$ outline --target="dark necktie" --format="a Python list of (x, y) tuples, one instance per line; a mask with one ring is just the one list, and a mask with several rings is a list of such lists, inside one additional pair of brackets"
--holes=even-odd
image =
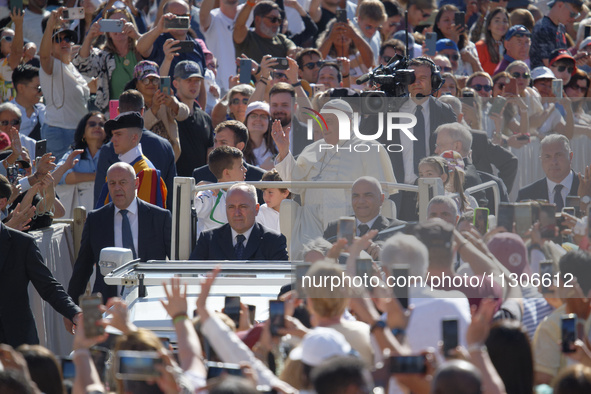
[(242, 260), (243, 258), (244, 251), (245, 247), (244, 246), (244, 242), (246, 238), (243, 234), (238, 234), (236, 238), (237, 242), (235, 246), (234, 245), (235, 255), (237, 260)]
[(556, 205), (556, 211), (558, 212), (562, 211), (562, 209), (564, 206), (564, 201), (561, 192), (564, 186), (560, 184), (557, 184), (554, 189), (554, 202)]
[(359, 235), (360, 237), (366, 234), (369, 230), (369, 226), (366, 224), (360, 224), (358, 227)]
[(129, 219), (127, 216), (128, 210), (124, 209), (119, 211), (122, 216), (122, 243), (123, 247), (132, 250), (133, 256), (135, 260), (137, 256), (135, 249)]
[(414, 170), (415, 174), (418, 174), (418, 167), (419, 161), (423, 158), (427, 156), (426, 147), (425, 119), (422, 111), (423, 107), (419, 104), (416, 108), (415, 114), (417, 122), (413, 129), (413, 133), (417, 140), (418, 141), (414, 141), (413, 154)]

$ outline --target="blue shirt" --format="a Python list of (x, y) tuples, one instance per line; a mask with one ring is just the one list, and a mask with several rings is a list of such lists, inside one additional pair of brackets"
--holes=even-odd
[[(92, 157), (87, 147), (85, 150), (85, 156), (82, 160), (78, 155), (79, 160), (77, 164), (71, 169), (65, 172), (59, 184), (65, 184), (66, 176), (72, 172), (87, 173), (96, 173), (96, 170), (100, 154), (100, 150), (96, 153), (95, 157)], [(67, 158), (72, 151), (71, 149), (67, 152), (66, 152), (60, 161), (57, 165), (58, 167), (66, 162)]]

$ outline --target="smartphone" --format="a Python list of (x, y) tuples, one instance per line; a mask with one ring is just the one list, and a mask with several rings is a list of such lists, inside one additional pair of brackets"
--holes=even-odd
[(88, 338), (92, 338), (103, 334), (105, 331), (104, 327), (96, 324), (102, 317), (102, 313), (99, 308), (102, 303), (102, 295), (99, 293), (80, 297), (80, 307), (82, 308), (84, 323), (85, 336)]
[(240, 296), (226, 296), (224, 304), (224, 313), (233, 320), (237, 328), (239, 326), (240, 314)]
[(169, 350), (171, 344), (170, 339), (169, 337), (158, 337), (162, 344), (165, 349)]
[(109, 115), (110, 119), (115, 119), (119, 114), (119, 100), (110, 100), (109, 103)]
[(337, 227), (337, 240), (342, 238), (346, 238), (348, 245), (352, 245), (355, 235), (356, 231), (356, 222), (355, 218), (349, 217), (340, 217)]
[(479, 208), (474, 209), (473, 225), (482, 236), (488, 232), (488, 219), (490, 212), (488, 208)]
[(278, 70), (287, 70), (289, 67), (289, 63), (287, 59), (287, 58), (282, 57), (279, 57), (274, 59), (278, 62), (277, 63), (274, 67), (273, 65), (273, 69)]
[(373, 263), (371, 259), (357, 258), (356, 261), (356, 276), (362, 278), (364, 284), (369, 284), (370, 279), (374, 274), (373, 267)]
[(160, 376), (160, 372), (155, 367), (162, 364), (162, 360), (158, 352), (154, 351), (131, 351), (121, 350), (116, 353), (116, 378), (122, 380), (151, 380), (156, 377)]
[(283, 301), (273, 300), (269, 300), (269, 311), (270, 327), (270, 331), (273, 336), (279, 336), (278, 332), (278, 328), (285, 328), (285, 309)]
[(497, 227), (504, 227), (506, 231), (511, 232), (513, 231), (514, 215), (515, 217), (514, 209), (514, 205), (510, 203), (500, 203), (497, 216)]
[(9, 3), (10, 3), (10, 7), (11, 13), (16, 9), (19, 10), (23, 10), (23, 0), (10, 0)]
[(344, 9), (338, 9), (336, 12), (336, 21), (339, 22), (343, 23), (347, 23), (347, 11)]
[(7, 176), (8, 181), (12, 184), (14, 185), (17, 183), (18, 179), (18, 168), (15, 166), (10, 166), (6, 168)]
[(491, 106), (489, 110), (488, 115), (495, 114), (500, 114), (503, 109), (505, 106), (507, 99), (501, 96), (496, 96), (498, 97), (495, 97)]
[(310, 84), (310, 87), (312, 91), (312, 96), (315, 96), (317, 93), (322, 92), (326, 90), (326, 86), (323, 84)]
[(170, 95), (171, 89), (171, 81), (169, 76), (162, 76), (160, 79), (160, 91), (165, 94), (168, 95)]
[[(309, 269), (311, 265), (310, 263), (298, 263), (295, 268), (296, 282), (296, 289), (298, 297), (303, 299), (305, 296), (304, 279), (303, 279)], [(309, 281), (307, 284), (310, 285)]]
[(409, 266), (406, 264), (394, 264), (392, 268), (392, 274), (394, 278), (405, 278), (404, 282), (400, 279), (396, 279), (396, 286), (393, 287), (393, 293), (403, 308), (408, 309), (409, 303), (409, 285), (408, 281), (409, 275)]
[(43, 156), (47, 153), (47, 141), (45, 140), (40, 140), (35, 142), (35, 158), (39, 158)]
[(207, 362), (207, 380), (225, 375), (229, 375), (242, 377), (243, 375), (242, 371), (239, 364), (235, 364), (218, 362)]
[(570, 313), (572, 314), (563, 315), (561, 318), (561, 328), (562, 350), (563, 353), (570, 353), (575, 352), (571, 348), (577, 338), (576, 333), (576, 322), (577, 318), (576, 314)]
[(426, 55), (431, 56), (435, 56), (436, 54), (437, 33), (431, 32), (432, 33), (427, 33), (425, 42), (426, 48)]
[(474, 107), (474, 92), (467, 90), (462, 92), (462, 103), (468, 105), (472, 107)]
[(516, 233), (522, 237), (529, 231), (532, 225), (532, 221), (531, 206), (529, 203), (516, 203), (514, 206), (514, 218)]
[(539, 216), (540, 228), (542, 238), (553, 239), (555, 238), (556, 220), (555, 218), (556, 208), (555, 204), (541, 204)]
[(558, 237), (562, 237), (563, 236), (562, 234), (563, 230), (569, 229), (567, 228), (569, 227), (565, 224), (566, 220), (567, 219), (562, 216), (562, 212), (556, 212), (555, 215), (556, 225), (558, 228)]
[(584, 36), (587, 37), (591, 36), (591, 25), (586, 25), (584, 28)]
[(444, 357), (449, 357), (450, 351), (458, 346), (458, 319), (443, 319), (441, 327), (442, 327), (442, 331), (443, 351)]
[(515, 78), (511, 78), (509, 83), (505, 86), (505, 92), (508, 93), (515, 95), (517, 95), (517, 79)]
[[(540, 278), (542, 279), (545, 278), (552, 277), (553, 273), (553, 263), (551, 260), (548, 260), (540, 262), (539, 269)], [(541, 288), (542, 294), (545, 294), (552, 293), (549, 286), (544, 286), (544, 283), (548, 282), (547, 281), (547, 280), (541, 280)]]
[(63, 19), (66, 20), (85, 19), (85, 14), (84, 7), (74, 7), (72, 8), (68, 8), (63, 11), (62, 16)]
[(249, 314), (249, 319), (251, 324), (254, 325), (255, 325), (256, 311), (256, 306), (254, 305), (248, 304)]
[(175, 48), (180, 48), (175, 52), (180, 53), (192, 53), (195, 48), (195, 42), (190, 40), (182, 40), (177, 45), (176, 43)]
[(107, 32), (118, 33), (122, 33), (124, 25), (124, 21), (120, 20), (112, 19), (103, 19), (99, 21), (100, 29), (100, 31), (105, 33)]
[(425, 374), (427, 370), (427, 364), (426, 355), (416, 355), (412, 356), (396, 356), (390, 357), (390, 374)]
[(251, 78), (252, 60), (250, 59), (240, 59), (239, 68), (239, 80), (240, 84), (250, 84)]
[(67, 356), (65, 357), (61, 357), (61, 359), (62, 375), (64, 380), (74, 380), (76, 373), (75, 366), (73, 362), (72, 357)]
[(566, 213), (573, 216), (576, 216), (576, 211), (574, 207), (563, 207), (562, 212)]
[(454, 23), (456, 26), (460, 26), (464, 27), (465, 25), (465, 12), (456, 12), (454, 16)]
[(174, 17), (176, 18), (170, 19), (166, 19), (164, 22), (164, 27), (165, 29), (174, 30), (187, 30), (189, 29), (190, 21), (189, 17), (179, 16)]
[(578, 196), (568, 196), (566, 197), (565, 206), (568, 207), (573, 207), (575, 210), (575, 216), (579, 217), (580, 218), (581, 217), (580, 206), (580, 197)]
[(553, 79), (552, 82), (552, 92), (555, 97), (559, 99), (563, 99), (563, 80), (561, 79)]

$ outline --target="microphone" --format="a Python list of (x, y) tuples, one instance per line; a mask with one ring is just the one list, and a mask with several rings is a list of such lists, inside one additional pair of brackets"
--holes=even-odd
[(363, 75), (356, 79), (356, 84), (361, 85), (368, 81), (371, 77), (372, 72)]

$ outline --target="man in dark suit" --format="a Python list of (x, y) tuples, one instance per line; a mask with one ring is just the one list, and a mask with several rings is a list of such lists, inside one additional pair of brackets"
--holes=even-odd
[(22, 344), (38, 344), (39, 341), (33, 315), (29, 304), (28, 287), (29, 281), (33, 284), (39, 295), (68, 320), (71, 324), (79, 318), (80, 309), (68, 295), (60, 283), (56, 281), (52, 274), (45, 264), (33, 237), (7, 227), (0, 221), (0, 286), (0, 342), (16, 347)]
[(557, 211), (561, 211), (565, 204), (567, 196), (578, 196), (579, 181), (578, 177), (571, 168), (571, 164), (573, 156), (568, 138), (563, 135), (557, 134), (552, 134), (543, 138), (541, 142), (541, 151), (540, 156), (542, 167), (546, 177), (539, 180), (519, 190), (517, 198), (517, 201), (528, 200), (547, 200), (551, 203), (556, 204)]
[[(166, 206), (172, 210), (172, 201), (174, 177), (176, 176), (176, 171), (174, 155), (171, 144), (165, 139), (156, 135), (150, 131), (143, 129), (140, 142), (143, 153), (161, 173), (161, 177), (169, 191), (166, 202)], [(113, 164), (120, 161), (110, 141), (101, 148), (99, 159), (97, 166), (94, 189), (94, 205), (98, 201), (107, 172), (108, 168)], [(144, 109), (144, 103), (143, 96), (137, 90), (128, 90), (121, 95), (119, 101), (119, 109), (120, 113), (129, 112), (139, 112), (143, 117)]]
[(228, 223), (218, 228), (202, 232), (190, 257), (193, 260), (288, 260), (286, 237), (255, 222), (255, 218), (258, 213), (259, 206), (256, 201), (256, 190), (254, 186), (243, 183), (239, 183), (232, 186), (228, 191), (226, 197), (226, 210)]
[[(98, 264), (101, 249), (107, 247), (124, 247), (132, 250), (134, 257), (146, 261), (151, 259), (160, 260), (165, 259), (170, 253), (171, 237), (171, 215), (169, 211), (144, 202), (135, 196), (139, 182), (132, 167), (126, 163), (120, 162), (112, 165), (107, 172), (107, 180), (112, 202), (97, 210), (92, 211), (88, 216), (83, 231), (80, 250), (68, 288), (68, 292), (76, 302), (85, 289), (93, 270), (93, 265)], [(104, 278), (97, 266), (96, 280), (92, 292), (101, 292), (105, 301), (109, 298), (117, 295), (117, 286), (107, 286), (104, 282)]]
[[(356, 222), (356, 236), (362, 236), (370, 230), (376, 230), (381, 231), (393, 227), (404, 225), (405, 222), (395, 219), (389, 219), (381, 214), (381, 207), (385, 198), (380, 182), (374, 178), (369, 176), (365, 176), (357, 179), (352, 186), (351, 202)], [(385, 232), (377, 235), (372, 243), (366, 250), (372, 257), (379, 258), (380, 242), (393, 235), (393, 232)], [(330, 222), (324, 232), (323, 238), (331, 241), (335, 241), (337, 235), (338, 221)]]

